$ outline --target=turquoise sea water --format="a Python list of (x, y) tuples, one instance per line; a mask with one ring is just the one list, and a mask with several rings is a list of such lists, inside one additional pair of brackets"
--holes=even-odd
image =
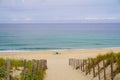
[(93, 24), (0, 24), (0, 51), (15, 50), (22, 51), (47, 50), (66, 49), (81, 49), (100, 48), (107, 48), (120, 47), (120, 24), (116, 23), (97, 24), (91, 23)]

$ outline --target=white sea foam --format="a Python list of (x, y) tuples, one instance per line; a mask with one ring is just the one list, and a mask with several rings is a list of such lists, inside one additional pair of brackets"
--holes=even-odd
[(27, 50), (4, 50), (0, 51), (1, 52), (32, 52), (29, 50), (30, 51)]
[(65, 49), (57, 49), (45, 50), (1, 50), (0, 52), (32, 52), (45, 51), (56, 51), (54, 52), (59, 51), (72, 50), (86, 50), (99, 49), (119, 49), (120, 47), (107, 47), (103, 48), (87, 48), (81, 49), (83, 48), (77, 48)]

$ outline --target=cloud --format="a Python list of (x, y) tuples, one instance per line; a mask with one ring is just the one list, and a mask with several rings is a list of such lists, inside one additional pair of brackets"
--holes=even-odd
[(23, 5), (25, 2), (25, 0), (22, 0)]
[(24, 18), (26, 19), (22, 19), (28, 21), (33, 20), (30, 18)]
[(10, 20), (14, 21), (17, 21), (19, 19), (14, 18)]
[(119, 18), (115, 17), (88, 17), (84, 18), (84, 20), (117, 20)]
[(29, 22), (34, 21), (32, 22), (39, 21), (44, 21), (48, 20), (55, 21), (55, 20), (57, 21), (61, 20), (65, 21), (69, 20), (73, 21), (99, 21), (99, 20), (104, 22), (105, 20), (108, 21), (108, 20), (111, 21), (119, 20), (120, 18), (120, 5), (118, 4), (118, 0), (1, 0), (0, 5), (0, 20), (11, 22), (25, 22), (23, 21)]
[(32, 19), (30, 18), (13, 18), (8, 20), (17, 21), (32, 21)]
[(35, 7), (33, 8), (40, 7), (47, 7), (48, 5), (48, 7), (52, 6), (56, 7), (54, 6), (62, 6), (60, 7), (65, 6), (112, 6), (113, 4), (113, 6), (118, 3), (118, 0), (1, 0), (0, 6), (9, 7), (23, 7), (23, 8), (27, 7), (31, 8)]

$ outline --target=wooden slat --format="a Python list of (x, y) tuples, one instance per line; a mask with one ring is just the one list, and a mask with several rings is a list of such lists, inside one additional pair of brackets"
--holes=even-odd
[(83, 73), (85, 70), (84, 63), (85, 65), (85, 60), (83, 60)]
[(32, 61), (32, 71), (31, 76), (31, 80), (34, 80), (34, 58)]
[(24, 80), (26, 80), (26, 58), (24, 61)]
[(95, 64), (93, 59), (93, 77), (95, 77)]
[(100, 80), (100, 67), (98, 62), (98, 79)]
[(105, 64), (105, 60), (103, 58), (103, 64), (104, 76), (104, 80), (106, 80), (106, 73)]
[(111, 58), (111, 80), (115, 79), (114, 78), (113, 69), (113, 58)]
[(10, 80), (10, 59), (7, 59), (6, 63), (7, 61), (7, 80)]
[(39, 69), (39, 65), (40, 61), (38, 59), (37, 61), (36, 71), (36, 75), (38, 75)]

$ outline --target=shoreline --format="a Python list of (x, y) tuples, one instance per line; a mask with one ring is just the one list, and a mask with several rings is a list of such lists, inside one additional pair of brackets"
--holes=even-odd
[[(120, 52), (120, 48), (102, 48), (98, 49), (74, 49), (62, 50), (48, 50), (38, 51), (30, 52), (32, 51), (28, 52), (0, 52), (0, 57), (6, 58), (21, 59), (43, 59), (54, 60), (65, 59), (74, 58), (85, 59), (89, 57), (95, 57), (100, 54), (105, 54), (109, 52)], [(60, 54), (56, 54), (56, 51), (59, 53)]]
[(107, 49), (120, 49), (120, 47), (108, 47), (104, 48), (82, 48), (84, 49), (80, 48), (75, 48), (71, 49), (73, 48), (69, 49), (54, 49), (48, 50), (50, 49), (46, 50), (0, 50), (0, 53), (9, 53), (14, 52), (12, 53), (17, 52), (35, 52), (48, 51), (60, 51), (73, 50), (94, 50)]

